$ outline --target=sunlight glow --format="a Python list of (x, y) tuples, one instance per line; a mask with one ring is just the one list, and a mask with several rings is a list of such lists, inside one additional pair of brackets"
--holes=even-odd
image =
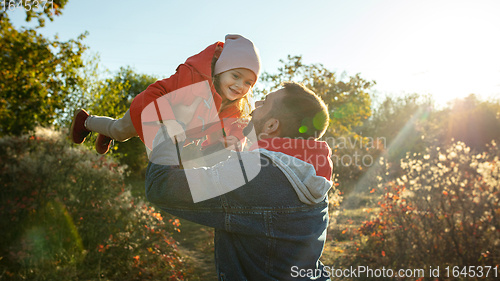
[[(360, 24), (374, 36), (368, 38), (369, 45), (364, 45), (365, 50), (359, 58), (360, 62), (366, 63), (369, 70), (360, 72), (368, 77), (378, 77), (377, 84), (382, 89), (397, 92), (401, 91), (433, 94), (439, 104), (457, 97), (464, 97), (472, 93), (486, 97), (500, 94), (500, 51), (500, 37), (496, 36), (500, 24), (500, 20), (494, 13), (500, 9), (500, 2), (482, 1), (469, 2), (457, 1), (406, 1), (398, 3), (391, 1), (384, 7), (377, 7), (384, 10), (384, 15), (369, 16)], [(385, 16), (383, 20), (378, 17)]]

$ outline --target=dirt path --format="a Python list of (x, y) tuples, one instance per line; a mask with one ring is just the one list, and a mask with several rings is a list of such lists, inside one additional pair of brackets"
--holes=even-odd
[(213, 229), (185, 220), (179, 219), (181, 224), (179, 228), (181, 229), (181, 233), (174, 233), (172, 236), (179, 244), (178, 248), (180, 253), (192, 270), (188, 275), (186, 279), (188, 281), (217, 281), (215, 266), (213, 244)]

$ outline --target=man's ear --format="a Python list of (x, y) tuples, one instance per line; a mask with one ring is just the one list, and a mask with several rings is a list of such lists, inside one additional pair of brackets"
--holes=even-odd
[(264, 124), (263, 131), (263, 132), (271, 136), (279, 136), (280, 128), (280, 122), (278, 119), (270, 117)]

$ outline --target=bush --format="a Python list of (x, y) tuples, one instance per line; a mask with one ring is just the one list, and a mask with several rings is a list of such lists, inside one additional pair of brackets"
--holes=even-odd
[[(125, 186), (123, 179), (124, 167), (82, 146), (74, 147), (58, 132), (44, 130), (30, 136), (0, 138), (0, 176), (2, 188), (0, 194), (0, 227), (2, 231), (0, 242), (0, 277), (16, 280), (68, 280), (72, 279), (95, 280), (140, 280), (144, 279), (167, 280), (183, 280), (185, 273), (184, 266), (167, 226), (161, 215), (146, 203), (138, 201), (130, 195), (129, 187)], [(177, 230), (178, 221), (171, 221), (170, 230)]]
[[(358, 230), (359, 238), (356, 250), (351, 249), (347, 259), (339, 262), (344, 265), (358, 264), (374, 268), (423, 269), (428, 278), (430, 266), (435, 269), (439, 265), (441, 280), (445, 280), (447, 265), (451, 276), (451, 269), (457, 265), (460, 269), (471, 266), (500, 266), (500, 186), (499, 163), (500, 151), (493, 141), (488, 151), (477, 155), (473, 153), (462, 143), (453, 144), (447, 150), (436, 147), (428, 148), (425, 154), (408, 155), (400, 164), (405, 172), (403, 176), (385, 183), (381, 182), (379, 186), (383, 191), (379, 204), (380, 208), (379, 214), (363, 224)], [(487, 279), (493, 279), (493, 269)], [(382, 170), (380, 178), (387, 172)], [(463, 278), (469, 280), (474, 278)]]

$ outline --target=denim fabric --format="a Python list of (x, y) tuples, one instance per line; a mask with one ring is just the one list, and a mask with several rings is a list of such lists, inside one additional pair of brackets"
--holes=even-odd
[[(330, 280), (321, 276), (316, 279), (307, 277), (292, 277), (292, 266), (302, 269), (323, 270), (323, 264), (319, 261), (325, 241), (328, 222), (328, 198), (317, 204), (309, 205), (301, 202), (288, 179), (279, 168), (269, 164), (271, 159), (261, 154), (262, 167), (256, 177), (237, 189), (224, 194), (198, 203), (194, 203), (185, 173), (178, 165), (164, 165), (152, 160), (148, 166), (146, 174), (146, 195), (148, 199), (170, 214), (207, 226), (215, 228), (215, 255), (216, 267), (219, 280)], [(162, 154), (156, 158), (174, 157), (172, 146), (165, 147), (160, 145), (152, 152)]]

